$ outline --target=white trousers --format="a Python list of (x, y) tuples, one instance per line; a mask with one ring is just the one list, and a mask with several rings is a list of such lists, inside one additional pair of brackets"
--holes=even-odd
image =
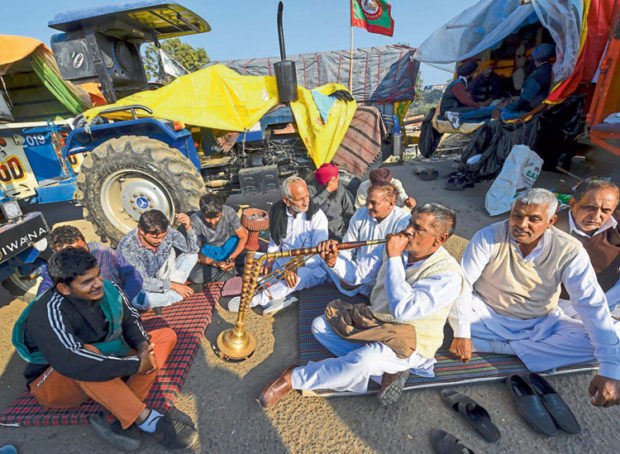
[[(169, 257), (155, 276), (159, 279), (165, 279), (170, 281), (184, 284), (198, 259), (198, 254), (183, 253), (177, 258), (173, 248)], [(146, 292), (147, 301), (151, 307), (164, 307), (169, 306), (176, 302), (183, 300), (185, 298), (173, 290), (169, 289), (162, 293), (152, 292)]]
[(471, 338), (474, 351), (510, 354), (516, 354), (530, 370), (535, 372), (548, 370), (577, 363), (595, 361), (594, 350), (583, 324), (580, 320), (571, 318), (564, 314), (562, 310), (556, 308), (544, 317), (526, 320), (522, 320), (501, 315), (492, 310), (478, 295), (472, 294), (472, 303)]
[(295, 368), (292, 373), (292, 388), (300, 390), (312, 390), (317, 389), (363, 393), (367, 391), (370, 378), (380, 383), (382, 375), (386, 373), (392, 374), (409, 369), (415, 374), (427, 377), (433, 377), (435, 360), (423, 358), (415, 351), (406, 359), (399, 358), (390, 347), (382, 343), (376, 342), (364, 344), (350, 342), (343, 339), (335, 333), (328, 324), (323, 315), (314, 319), (312, 325), (312, 332), (319, 342), (338, 357), (330, 358), (316, 362), (310, 362), (304, 366)]
[[(297, 275), (299, 279), (294, 287), (288, 287), (284, 281), (280, 280), (252, 298), (250, 308), (259, 305), (266, 307), (270, 305), (273, 300), (281, 299), (296, 291), (313, 287), (327, 281), (327, 276), (321, 267), (312, 268), (303, 266), (297, 269)], [(278, 266), (277, 262), (274, 266)]]
[(370, 293), (374, 284), (372, 286), (368, 285), (360, 285), (354, 288), (345, 289), (342, 285), (343, 281), (334, 273), (332, 269), (323, 263), (323, 267), (327, 273), (330, 279), (335, 285), (340, 293), (349, 296), (354, 296), (358, 294), (362, 294), (368, 297)]

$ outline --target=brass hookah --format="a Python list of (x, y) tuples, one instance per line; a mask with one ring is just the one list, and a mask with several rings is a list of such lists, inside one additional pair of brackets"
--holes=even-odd
[[(230, 361), (242, 361), (249, 358), (254, 352), (256, 345), (256, 341), (253, 335), (245, 329), (246, 320), (251, 300), (257, 292), (257, 285), (261, 269), (265, 261), (278, 258), (310, 256), (318, 254), (318, 247), (294, 249), (263, 254), (257, 260), (255, 256), (259, 248), (258, 240), (260, 232), (269, 228), (269, 216), (265, 211), (254, 208), (247, 208), (242, 214), (241, 223), (248, 231), (248, 239), (246, 245), (247, 252), (242, 281), (242, 290), (239, 309), (235, 326), (220, 333), (217, 339), (217, 345), (220, 357)], [(336, 246), (339, 251), (373, 245), (384, 244), (386, 239), (355, 242), (340, 243)], [(295, 262), (293, 266), (284, 265), (287, 272), (292, 272), (304, 264), (306, 260), (300, 260)], [(278, 281), (284, 276), (285, 272), (272, 272), (269, 277), (275, 276)], [(266, 286), (262, 285), (261, 291)]]

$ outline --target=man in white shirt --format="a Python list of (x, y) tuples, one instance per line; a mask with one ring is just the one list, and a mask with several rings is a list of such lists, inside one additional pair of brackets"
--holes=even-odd
[[(349, 227), (342, 242), (353, 242), (384, 239), (391, 233), (403, 232), (409, 223), (410, 214), (396, 205), (397, 190), (390, 184), (385, 185), (374, 185), (369, 188), (365, 206), (356, 211), (349, 223)], [(369, 296), (375, 285), (377, 275), (381, 266), (384, 244), (342, 251), (333, 257), (332, 262), (326, 262), (327, 270), (335, 284), (342, 293), (351, 296), (360, 293)], [(326, 252), (335, 248), (338, 243), (333, 240), (318, 244), (319, 252)]]
[[(560, 210), (555, 227), (571, 235), (582, 243), (588, 253), (599, 283), (605, 294), (611, 312), (620, 302), (620, 227), (618, 223), (619, 215), (617, 209), (620, 197), (620, 192), (618, 186), (612, 182), (604, 180), (593, 180), (580, 184), (575, 191), (568, 210)], [(564, 291), (560, 300), (560, 306), (568, 316), (575, 316), (576, 313)]]
[(414, 208), (416, 204), (416, 200), (407, 194), (400, 180), (393, 178), (391, 170), (387, 168), (378, 168), (372, 170), (369, 175), (369, 179), (360, 183), (357, 190), (355, 202), (355, 208), (359, 209), (366, 205), (366, 201), (368, 190), (372, 185), (384, 185), (391, 184), (397, 190), (397, 206), (402, 207), (406, 207), (410, 209)]
[[(620, 393), (620, 340), (609, 311), (603, 291), (600, 287), (586, 251), (577, 240), (555, 228), (557, 200), (554, 194), (544, 189), (534, 188), (515, 199), (509, 220), (488, 226), (475, 234), (464, 253), (462, 265), (469, 289), (458, 302), (449, 318), (455, 337), (450, 349), (460, 360), (469, 361), (472, 350), (517, 355), (531, 371), (540, 371), (596, 359), (600, 365), (598, 375), (592, 379), (589, 390), (593, 405), (606, 406), (617, 404)], [(567, 317), (558, 306), (560, 283), (564, 285), (576, 310), (584, 322)]]
[[(270, 229), (271, 239), (268, 248), (268, 252), (273, 252), (312, 247), (328, 239), (328, 221), (321, 209), (311, 202), (308, 189), (304, 180), (296, 176), (290, 176), (282, 184), (282, 199), (273, 205), (270, 214)], [(272, 314), (294, 303), (297, 299), (289, 295), (293, 292), (318, 285), (326, 281), (327, 275), (323, 268), (321, 258), (316, 256), (310, 258), (300, 267), (295, 270), (288, 270), (284, 275), (283, 280), (278, 281), (253, 297), (250, 304), (251, 308), (258, 305), (264, 308), (263, 315)], [(290, 260), (295, 258), (280, 258), (265, 263), (265, 273), (270, 273), (275, 268), (282, 268)], [(237, 312), (240, 304), (240, 297), (235, 297), (229, 302), (228, 311)]]
[[(412, 215), (410, 223), (404, 232), (390, 235), (385, 249), (386, 257), (370, 299), (370, 307), (364, 304), (352, 305), (336, 300), (329, 304), (324, 315), (313, 320), (312, 332), (320, 343), (338, 356), (298, 367), (290, 367), (262, 392), (259, 401), (265, 408), (274, 405), (292, 389), (308, 390), (327, 389), (360, 393), (366, 392), (370, 377), (382, 383), (378, 398), (382, 405), (389, 405), (398, 399), (411, 369), (417, 375), (432, 377), (436, 351), (443, 342), (443, 328), (451, 306), (462, 290), (464, 283), (458, 262), (442, 247), (453, 232), (456, 219), (454, 212), (438, 204), (426, 204)], [(346, 316), (346, 311), (354, 311), (363, 315), (368, 322)], [(358, 330), (341, 330), (343, 323)], [(341, 316), (333, 309), (342, 310)], [(326, 252), (324, 259), (330, 260)], [(366, 328), (359, 324), (366, 323)]]

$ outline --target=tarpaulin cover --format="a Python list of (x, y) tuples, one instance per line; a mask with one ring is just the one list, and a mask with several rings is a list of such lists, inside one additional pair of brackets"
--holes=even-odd
[(549, 96), (547, 101), (553, 103), (560, 102), (576, 90), (579, 83), (593, 81), (601, 59), (605, 50), (605, 46), (608, 40), (614, 11), (614, 3), (607, 0), (590, 0), (586, 6), (585, 25), (582, 37), (583, 44), (574, 70), (571, 76), (559, 86), (555, 87), (553, 91)]
[[(5, 79), (6, 87), (10, 100), (18, 112), (13, 113), (16, 119), (31, 120), (63, 114), (77, 114), (92, 106), (88, 95), (82, 88), (62, 79), (51, 50), (40, 41), (33, 38), (8, 35), (0, 35), (0, 76), (6, 76), (12, 74), (12, 69), (19, 65), (15, 77)], [(57, 108), (51, 107), (49, 101), (47, 106), (35, 104), (38, 100), (43, 104), (48, 96), (39, 89), (42, 84), (69, 112), (59, 112)], [(21, 106), (25, 106), (26, 113), (19, 112)], [(35, 77), (27, 73), (35, 73)]]
[[(243, 76), (222, 65), (214, 65), (176, 79), (168, 85), (153, 91), (143, 91), (126, 97), (111, 105), (93, 108), (84, 113), (85, 120), (91, 120), (105, 109), (137, 104), (146, 106), (153, 111), (152, 117), (177, 121), (190, 125), (226, 131), (246, 131), (258, 122), (262, 116), (278, 103), (277, 87), (275, 77), (263, 76)], [(336, 101), (329, 112), (328, 120), (324, 125), (310, 91), (298, 86), (298, 101), (292, 102), (291, 106), (299, 133), (316, 167), (331, 160), (350, 123), (356, 108), (356, 102)], [(328, 94), (345, 87), (335, 84), (330, 84), (317, 88), (321, 93)], [(105, 115), (111, 118), (129, 119), (132, 115), (127, 111)], [(142, 111), (138, 111), (139, 116), (148, 116)]]
[(572, 0), (560, 2), (549, 0), (531, 0), (531, 3), (521, 4), (520, 0), (482, 0), (460, 14), (434, 32), (415, 52), (415, 59), (428, 64), (444, 64), (458, 62), (474, 56), (495, 45), (522, 26), (536, 19), (548, 30), (556, 45), (556, 57), (553, 67), (554, 81), (560, 81), (569, 77), (575, 66), (580, 47), (580, 37), (583, 13), (583, 0)]
[(0, 75), (5, 73), (9, 64), (20, 61), (29, 55), (40, 46), (47, 48), (51, 52), (43, 42), (33, 38), (8, 35), (0, 35)]
[[(352, 93), (357, 102), (368, 104), (381, 104), (414, 99), (414, 86), (419, 64), (412, 59), (415, 49), (402, 45), (391, 45), (353, 50), (353, 76)], [(349, 78), (350, 50), (338, 50), (337, 51), (321, 52), (286, 56), (288, 60), (295, 61), (298, 85), (312, 90), (326, 83), (337, 83), (348, 86)], [(233, 69), (243, 75), (266, 76), (274, 75), (273, 64), (280, 61), (280, 57), (268, 57), (217, 62)]]

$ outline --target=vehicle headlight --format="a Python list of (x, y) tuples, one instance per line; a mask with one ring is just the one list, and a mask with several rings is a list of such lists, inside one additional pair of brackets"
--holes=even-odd
[(46, 250), (48, 245), (47, 239), (45, 238), (42, 239), (38, 241), (33, 244), (33, 247), (40, 252), (42, 252)]
[(13, 200), (0, 204), (0, 209), (2, 213), (7, 220), (11, 220), (22, 216), (22, 212), (18, 202)]

